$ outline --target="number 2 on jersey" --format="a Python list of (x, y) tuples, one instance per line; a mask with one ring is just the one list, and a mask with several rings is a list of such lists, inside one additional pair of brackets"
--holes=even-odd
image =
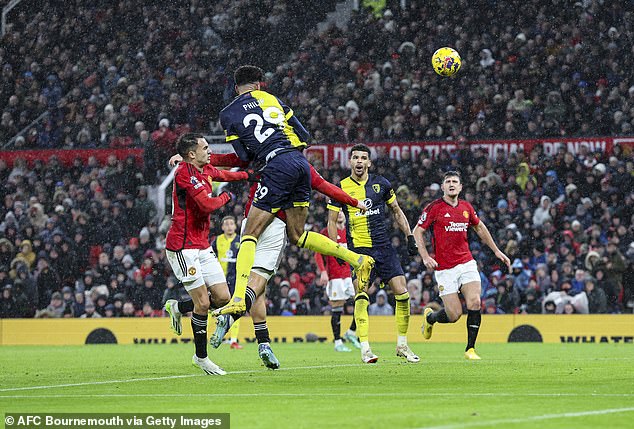
[(284, 113), (278, 108), (274, 106), (266, 108), (263, 112), (263, 117), (255, 113), (248, 114), (244, 117), (243, 122), (244, 127), (247, 128), (255, 121), (254, 136), (261, 144), (275, 132), (274, 128), (267, 128), (266, 130), (262, 131), (265, 122), (275, 125), (283, 124), (284, 120)]

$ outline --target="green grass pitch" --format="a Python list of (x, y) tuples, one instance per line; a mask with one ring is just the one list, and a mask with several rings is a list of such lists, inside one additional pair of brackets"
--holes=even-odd
[(260, 366), (256, 344), (247, 344), (243, 350), (231, 350), (225, 345), (211, 352), (210, 357), (230, 373), (223, 377), (204, 376), (190, 365), (193, 345), (123, 345), (35, 347), (0, 346), (1, 385), (0, 390), (0, 412), (175, 413), (231, 413), (231, 428), (467, 428), (472, 427), (537, 428), (634, 428), (634, 347), (630, 344), (482, 344), (478, 348), (482, 361), (464, 361), (462, 345), (414, 343), (411, 347), (423, 358), (420, 364), (406, 364), (394, 355), (394, 344), (373, 344), (373, 351), (381, 357), (377, 365), (361, 364), (359, 353), (335, 353), (331, 344), (274, 344), (273, 348), (282, 364), (282, 370), (272, 371)]

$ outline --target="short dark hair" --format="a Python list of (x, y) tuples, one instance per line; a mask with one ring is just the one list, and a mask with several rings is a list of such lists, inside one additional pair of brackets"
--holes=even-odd
[(250, 65), (245, 65), (237, 68), (234, 74), (234, 80), (236, 85), (238, 86), (250, 83), (258, 83), (264, 80), (263, 79), (264, 73), (262, 69), (256, 66)]
[(453, 171), (448, 171), (444, 173), (442, 180), (443, 184), (448, 177), (457, 177), (460, 183), (462, 183), (462, 180), (461, 175), (459, 171), (451, 170)]
[(228, 216), (224, 216), (221, 221), (221, 226), (227, 220), (234, 220), (232, 221), (236, 222), (236, 218), (232, 215), (226, 215)]
[(185, 159), (190, 151), (195, 151), (198, 144), (198, 139), (203, 138), (204, 140), (204, 136), (200, 133), (185, 133), (179, 137), (177, 141), (176, 146), (177, 153)]
[(350, 152), (352, 156), (352, 152), (357, 151), (362, 151), (367, 153), (369, 158), (371, 156), (371, 152), (370, 148), (367, 145), (361, 143), (357, 144), (352, 147)]

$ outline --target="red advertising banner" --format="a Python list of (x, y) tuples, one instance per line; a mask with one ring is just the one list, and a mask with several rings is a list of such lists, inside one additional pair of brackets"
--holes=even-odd
[[(546, 154), (553, 155), (562, 147), (575, 154), (579, 152), (581, 147), (585, 145), (592, 152), (597, 151), (611, 153), (615, 145), (620, 145), (627, 151), (634, 151), (634, 137), (585, 137), (581, 138), (524, 139), (510, 140), (473, 140), (468, 143), (470, 149), (483, 148), (490, 158), (500, 151), (505, 153), (530, 152), (535, 146), (542, 145)], [(47, 162), (53, 155), (57, 157), (63, 165), (71, 165), (74, 159), (78, 157), (85, 161), (93, 155), (102, 164), (112, 153), (121, 160), (131, 155), (135, 157), (138, 163), (142, 163), (143, 157), (143, 149), (76, 149), (62, 150), (48, 149), (46, 150), (0, 151), (0, 159), (6, 161), (10, 168), (16, 158), (24, 158), (31, 164), (33, 160), (39, 159)], [(422, 142), (390, 142), (368, 143), (373, 152), (373, 158), (380, 153), (386, 153), (390, 158), (400, 160), (404, 151), (409, 151), (411, 159), (416, 159), (423, 151), (427, 151), (431, 157), (437, 157), (443, 149), (451, 152), (457, 149), (458, 143), (454, 141), (426, 141)], [(337, 163), (343, 166), (348, 167), (350, 144), (326, 144), (310, 146), (306, 152), (308, 157), (314, 162), (319, 160), (324, 167)], [(229, 153), (233, 151), (230, 144), (213, 144), (209, 147), (215, 153)]]
[(10, 168), (17, 157), (27, 160), (28, 165), (32, 165), (32, 161), (39, 160), (46, 162), (52, 157), (56, 156), (62, 165), (71, 166), (75, 158), (81, 158), (85, 163), (89, 158), (94, 156), (102, 166), (110, 155), (114, 155), (119, 159), (124, 159), (130, 156), (134, 156), (137, 161), (137, 165), (143, 164), (143, 149), (68, 149), (66, 150), (45, 149), (41, 150), (0, 151), (0, 160), (4, 160)]
[[(562, 147), (575, 154), (579, 152), (582, 146), (586, 145), (591, 152), (599, 151), (611, 154), (615, 145), (621, 145), (627, 150), (634, 150), (634, 137), (586, 137), (580, 138), (497, 140), (477, 140), (469, 141), (468, 145), (473, 150), (481, 147), (490, 158), (500, 151), (505, 153), (530, 152), (535, 146), (542, 145), (546, 154), (553, 155)], [(412, 142), (394, 143), (390, 142), (368, 143), (373, 153), (373, 157), (380, 153), (386, 153), (390, 158), (400, 160), (404, 152), (409, 152), (412, 159), (416, 159), (423, 151), (427, 151), (431, 157), (437, 157), (444, 149), (450, 153), (458, 149), (458, 143), (454, 141), (428, 141), (424, 142)], [(337, 162), (344, 167), (348, 167), (350, 145), (340, 144), (313, 145), (307, 151), (307, 156), (314, 162), (319, 160), (325, 168)]]

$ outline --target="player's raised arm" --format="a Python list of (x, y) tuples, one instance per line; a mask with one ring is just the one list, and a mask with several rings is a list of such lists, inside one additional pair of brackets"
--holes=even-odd
[(294, 132), (301, 141), (307, 143), (311, 136), (308, 131), (294, 114), (293, 110), (288, 106), (284, 102), (278, 98), (277, 100), (282, 108), (287, 122), (293, 129)]
[(249, 163), (250, 162), (241, 160), (235, 153), (223, 154), (215, 154), (211, 153), (210, 156), (210, 163), (215, 166), (220, 167), (235, 167), (244, 168), (248, 167)]
[(486, 244), (494, 253), (497, 258), (504, 262), (510, 273), (511, 271), (511, 263), (509, 258), (499, 249), (485, 224), (481, 221), (472, 227), (480, 238), (482, 242)]
[(256, 173), (252, 170), (238, 171), (220, 170), (211, 165), (204, 166), (204, 172), (210, 176), (214, 181), (227, 182), (239, 181), (246, 180), (250, 182), (258, 182), (259, 180)]
[(357, 199), (352, 197), (340, 188), (337, 186), (325, 180), (316, 170), (312, 165), (310, 165), (311, 173), (311, 185), (313, 189), (327, 196), (333, 200), (343, 204), (355, 207), (365, 212), (366, 208), (365, 205)]
[(247, 148), (240, 139), (240, 137), (236, 128), (236, 124), (229, 113), (229, 112), (223, 109), (220, 113), (220, 122), (222, 127), (225, 132), (225, 141), (231, 144), (237, 156), (241, 160), (248, 163), (252, 158), (249, 153)]
[(307, 142), (310, 138), (310, 134), (297, 118), (293, 114), (291, 109), (291, 116), (288, 120), (288, 124), (293, 127), (295, 133), (302, 142)]
[[(246, 168), (250, 162), (241, 160), (235, 153), (230, 153), (228, 154), (210, 154), (209, 163), (215, 166), (226, 167), (233, 167)], [(168, 163), (170, 167), (174, 167), (183, 160), (182, 156), (179, 154), (175, 154), (169, 159)]]

